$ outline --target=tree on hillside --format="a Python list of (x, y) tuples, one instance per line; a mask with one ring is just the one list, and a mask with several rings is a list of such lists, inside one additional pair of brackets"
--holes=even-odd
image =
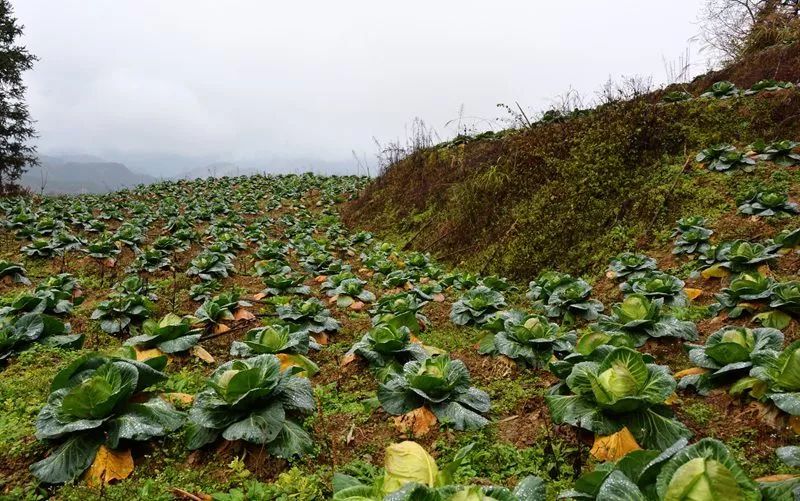
[(776, 44), (797, 41), (800, 36), (800, 0), (708, 0), (701, 16), (701, 37), (706, 49), (713, 51), (720, 62), (727, 63), (735, 60), (742, 56)]
[(13, 193), (18, 187), (17, 182), (28, 167), (37, 164), (36, 149), (28, 143), (36, 134), (24, 97), (26, 89), (22, 80), (23, 71), (31, 69), (36, 58), (16, 41), (22, 34), (23, 26), (17, 23), (17, 19), (13, 15), (13, 10), (9, 0), (0, 0), (0, 194)]

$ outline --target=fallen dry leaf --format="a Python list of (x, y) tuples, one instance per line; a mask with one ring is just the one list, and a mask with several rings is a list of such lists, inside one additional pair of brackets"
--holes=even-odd
[(360, 301), (357, 301), (352, 303), (349, 307), (352, 310), (356, 311), (360, 311), (364, 309), (365, 305), (366, 304)]
[(629, 452), (636, 450), (640, 450), (641, 448), (627, 427), (623, 427), (620, 431), (612, 435), (606, 436), (596, 436), (593, 446), (590, 452), (593, 457), (602, 461), (615, 461), (623, 457)]
[(253, 320), (256, 318), (254, 314), (248, 310), (244, 308), (238, 308), (234, 313), (234, 319), (237, 321), (248, 321)]
[(95, 487), (109, 483), (114, 480), (121, 480), (127, 478), (132, 472), (134, 468), (133, 460), (130, 449), (118, 451), (108, 449), (105, 445), (101, 445), (97, 453), (93, 462), (86, 473), (86, 480), (88, 485)]
[(778, 474), (762, 477), (755, 479), (756, 481), (762, 483), (777, 482), (789, 480), (796, 478), (798, 478), (798, 475), (786, 474)]
[(711, 278), (724, 278), (730, 275), (730, 271), (724, 268), (716, 266), (712, 266), (701, 272), (701, 276), (706, 279)]
[(699, 297), (703, 294), (703, 290), (702, 289), (690, 288), (684, 288), (685, 293), (686, 293), (688, 298), (693, 301)]
[(268, 296), (264, 293), (258, 293), (253, 296), (254, 300), (259, 301), (263, 299)]
[(156, 348), (148, 349), (140, 349), (135, 347), (134, 350), (136, 354), (136, 361), (143, 361), (158, 357), (164, 355), (160, 350)]
[(764, 309), (764, 305), (759, 304), (755, 303), (749, 303), (743, 302), (745, 303), (740, 303), (736, 306), (750, 312), (760, 311)]
[(790, 416), (788, 420), (788, 427), (797, 434), (800, 434), (800, 416)]
[(192, 349), (192, 354), (199, 359), (205, 362), (210, 363), (214, 363), (215, 361), (214, 357), (200, 345), (195, 345)]
[(674, 379), (680, 379), (687, 376), (694, 375), (704, 374), (710, 371), (707, 369), (696, 367), (691, 367), (693, 368), (686, 369), (678, 372), (674, 374)]
[(343, 367), (355, 361), (356, 359), (356, 354), (354, 353), (348, 353), (343, 357), (341, 363), (339, 364)]
[(231, 328), (224, 324), (220, 323), (219, 323), (215, 325), (213, 331), (212, 329), (213, 334), (221, 334), (227, 332), (231, 330)]
[[(753, 402), (748, 405), (748, 409), (755, 410), (757, 418), (770, 427), (774, 429), (782, 429), (786, 424), (786, 420), (785, 416), (777, 407), (759, 402)], [(789, 427), (791, 428), (791, 422), (789, 422)]]
[(403, 433), (416, 437), (423, 436), (428, 433), (431, 429), (438, 421), (436, 417), (428, 408), (423, 406), (403, 415), (399, 416), (393, 418), (394, 424), (397, 429)]
[(319, 332), (321, 333), (316, 333), (312, 334), (312, 336), (317, 343), (324, 346), (328, 344), (329, 344), (329, 338), (326, 332)]
[(160, 395), (162, 399), (174, 405), (180, 404), (183, 405), (189, 405), (193, 404), (194, 396), (186, 393), (172, 392), (170, 393), (164, 393)]

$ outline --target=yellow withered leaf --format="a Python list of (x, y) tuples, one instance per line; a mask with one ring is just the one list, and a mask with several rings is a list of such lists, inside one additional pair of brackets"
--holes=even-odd
[(280, 360), (280, 369), (282, 372), (291, 367), (296, 366), (300, 367), (300, 365), (293, 356), (288, 354), (283, 353), (279, 353), (275, 355)]
[(694, 375), (706, 374), (710, 370), (706, 369), (697, 367), (691, 367), (693, 368), (686, 369), (678, 372), (674, 374), (675, 379), (680, 379), (687, 376)]
[(195, 345), (192, 349), (192, 354), (199, 359), (205, 362), (210, 363), (214, 363), (215, 361), (214, 357), (207, 351), (199, 345)]
[(399, 416), (393, 418), (394, 424), (397, 429), (403, 433), (418, 437), (427, 434), (438, 421), (435, 415), (428, 408), (423, 406), (403, 415)]
[(237, 321), (241, 321), (245, 320), (247, 321), (252, 320), (256, 318), (254, 314), (248, 310), (244, 308), (238, 308), (234, 313), (234, 319)]
[(763, 275), (768, 276), (772, 275), (771, 274), (771, 270), (768, 264), (764, 264), (757, 267), (757, 271)]
[(789, 428), (797, 434), (800, 434), (800, 416), (790, 416), (788, 422)]
[(105, 445), (101, 445), (97, 453), (93, 462), (86, 473), (86, 480), (89, 485), (95, 487), (110, 483), (112, 481), (125, 479), (131, 474), (134, 468), (134, 464), (130, 449), (117, 451), (108, 449)]
[(798, 475), (786, 474), (778, 474), (757, 478), (756, 482), (762, 483), (779, 482), (793, 479), (798, 478)]
[(642, 449), (628, 429), (625, 427), (618, 432), (612, 435), (606, 436), (596, 436), (593, 446), (590, 452), (593, 457), (602, 461), (615, 461), (623, 457), (629, 452)]
[(185, 405), (187, 406), (192, 404), (194, 399), (193, 395), (185, 393), (173, 392), (169, 393), (165, 393), (161, 394), (161, 398), (166, 401), (174, 405)]
[(664, 403), (667, 405), (672, 405), (680, 402), (680, 400), (677, 394), (673, 392), (672, 394), (665, 399)]
[(355, 361), (356, 359), (356, 354), (354, 353), (349, 353), (344, 356), (341, 361), (340, 365), (343, 367)]
[(685, 293), (686, 293), (688, 298), (693, 301), (694, 300), (703, 294), (703, 290), (702, 289), (690, 288), (684, 288)]
[(727, 277), (730, 273), (730, 271), (717, 265), (714, 265), (701, 272), (701, 276), (706, 279), (711, 278), (723, 278)]
[(426, 352), (429, 356), (436, 356), (443, 355), (447, 353), (446, 351), (434, 346), (423, 344), (425, 343), (420, 343), (422, 347)]
[(749, 303), (744, 302), (737, 305), (740, 308), (749, 312), (759, 311), (765, 308), (761, 305), (756, 303)]
[(221, 323), (217, 323), (219, 324), (216, 324), (213, 330), (213, 334), (221, 334), (227, 332), (231, 330), (227, 325)]
[(160, 350), (156, 348), (148, 349), (144, 349), (134, 348), (136, 355), (136, 361), (143, 361), (158, 357), (164, 355)]

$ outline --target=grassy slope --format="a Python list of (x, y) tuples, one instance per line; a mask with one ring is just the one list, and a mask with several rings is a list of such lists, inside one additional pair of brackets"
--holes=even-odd
[[(708, 173), (690, 161), (700, 149), (722, 141), (742, 146), (757, 139), (800, 138), (800, 89), (729, 100), (696, 100), (669, 105), (658, 105), (659, 94), (608, 106), (581, 118), (506, 135), (502, 139), (472, 142), (461, 146), (420, 151), (389, 168), (344, 215), (351, 224), (376, 230), (380, 235), (413, 248), (427, 251), (450, 263), (527, 280), (546, 267), (588, 276), (600, 272), (610, 257), (624, 249), (656, 249), (664, 247), (666, 234), (678, 218), (690, 214), (705, 215), (718, 230), (717, 237), (726, 239), (741, 235), (743, 229), (723, 221), (735, 208), (736, 197), (756, 184), (787, 187), (795, 197), (799, 195), (796, 173), (762, 169), (754, 175), (723, 175)], [(800, 80), (800, 46), (769, 51), (720, 73), (699, 78), (690, 88), (696, 95), (715, 79), (730, 77), (745, 88), (762, 77), (775, 75), (795, 81)]]

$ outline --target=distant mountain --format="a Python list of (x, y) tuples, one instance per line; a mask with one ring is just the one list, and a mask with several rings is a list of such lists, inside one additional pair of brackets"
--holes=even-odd
[(37, 193), (43, 190), (45, 194), (82, 193), (104, 193), (156, 181), (155, 177), (134, 172), (122, 163), (109, 162), (99, 158), (87, 155), (78, 156), (39, 156), (41, 166), (32, 168), (22, 176), (21, 183)]

